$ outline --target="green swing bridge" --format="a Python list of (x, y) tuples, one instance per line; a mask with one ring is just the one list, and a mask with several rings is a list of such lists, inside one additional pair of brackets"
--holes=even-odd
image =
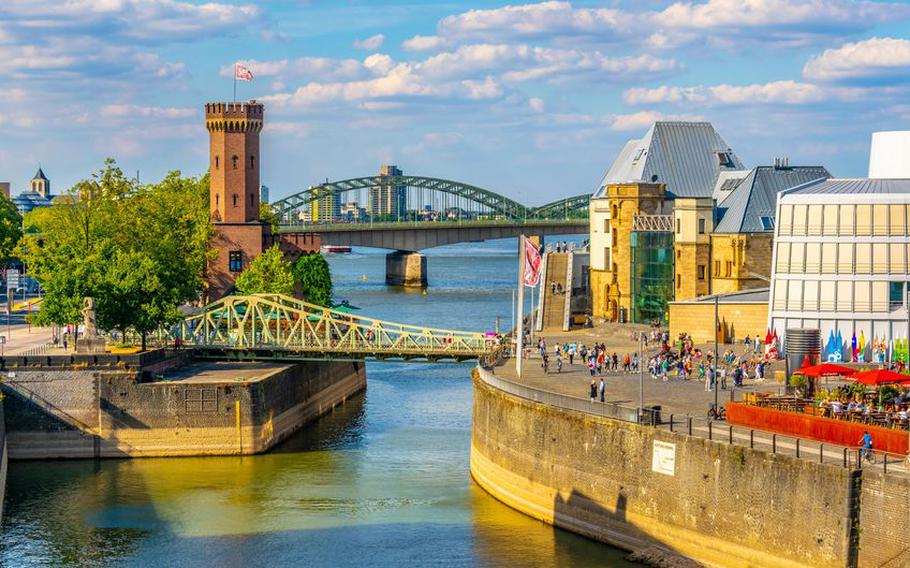
[(484, 360), (497, 354), (502, 347), (497, 336), (488, 333), (441, 329), (390, 322), (354, 314), (347, 310), (327, 308), (286, 296), (273, 294), (256, 294), (243, 296), (227, 296), (202, 308), (200, 312), (186, 317), (173, 328), (168, 339), (184, 347), (193, 348), (199, 358), (250, 360), (340, 360), (453, 361)]

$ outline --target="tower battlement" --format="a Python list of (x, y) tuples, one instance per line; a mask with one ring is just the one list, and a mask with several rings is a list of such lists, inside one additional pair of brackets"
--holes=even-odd
[(252, 132), (257, 133), (262, 130), (263, 120), (263, 105), (254, 101), (239, 103), (226, 103), (222, 102), (205, 104), (205, 110), (206, 126), (209, 132), (221, 131), (226, 132)]

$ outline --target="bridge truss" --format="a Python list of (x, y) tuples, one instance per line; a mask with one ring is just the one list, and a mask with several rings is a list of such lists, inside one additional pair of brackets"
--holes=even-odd
[(229, 296), (204, 307), (200, 313), (186, 317), (171, 331), (172, 338), (206, 356), (245, 359), (354, 359), (450, 361), (484, 360), (500, 349), (498, 339), (482, 333), (441, 329), (395, 323), (356, 315), (315, 305), (282, 295), (257, 295)]
[[(428, 209), (434, 213), (433, 221), (463, 221), (468, 219), (523, 221), (529, 219), (561, 219), (586, 217), (590, 195), (586, 194), (556, 201), (537, 208), (529, 207), (507, 197), (473, 185), (445, 179), (419, 176), (376, 175), (323, 183), (272, 203), (272, 209), (284, 223), (315, 223), (336, 221), (345, 202), (356, 201), (360, 206), (369, 211), (375, 208), (386, 213), (382, 219), (371, 219), (367, 221), (400, 222), (412, 222), (416, 220), (427, 220)], [(348, 214), (347, 222), (356, 222), (365, 220), (355, 211)]]

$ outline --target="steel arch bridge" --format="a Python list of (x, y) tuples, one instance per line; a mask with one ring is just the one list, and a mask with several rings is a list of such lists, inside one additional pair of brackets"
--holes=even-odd
[(519, 221), (527, 219), (563, 219), (569, 217), (578, 218), (586, 215), (590, 195), (586, 194), (558, 200), (539, 207), (529, 207), (503, 195), (470, 184), (438, 178), (419, 176), (374, 175), (331, 182), (326, 182), (272, 203), (272, 210), (281, 220), (288, 220), (292, 213), (308, 209), (315, 202), (328, 197), (340, 204), (342, 195), (353, 192), (365, 193), (376, 189), (396, 189), (403, 188), (406, 199), (412, 196), (420, 203), (421, 198), (428, 195), (444, 196), (442, 202), (456, 206), (479, 207), (479, 212), (487, 218)]
[(170, 340), (179, 340), (184, 346), (194, 348), (199, 356), (217, 358), (311, 360), (316, 359), (352, 359), (450, 361), (480, 360), (485, 361), (499, 353), (501, 347), (497, 338), (478, 332), (450, 330), (402, 324), (365, 317), (308, 303), (288, 296), (273, 294), (255, 294), (244, 296), (227, 296), (204, 307), (200, 313), (188, 316), (177, 324), (170, 333)]

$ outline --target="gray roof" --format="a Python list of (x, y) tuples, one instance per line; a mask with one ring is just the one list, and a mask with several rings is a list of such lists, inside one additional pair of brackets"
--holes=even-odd
[[(714, 230), (715, 233), (746, 233), (773, 232), (773, 225), (776, 214), (776, 202), (778, 193), (784, 190), (796, 187), (811, 181), (830, 178), (830, 174), (823, 166), (800, 166), (786, 167), (760, 166), (753, 169), (735, 188), (718, 209), (720, 220)], [(761, 217), (767, 218), (764, 222)]]
[(41, 170), (40, 166), (32, 180), (41, 180), (48, 181), (48, 179), (45, 175), (42, 169)]
[(640, 181), (665, 183), (669, 197), (711, 197), (719, 171), (741, 170), (745, 167), (709, 122), (655, 122), (642, 139), (628, 141), (609, 169), (595, 192), (594, 197), (603, 197), (607, 184)]
[(811, 194), (897, 194), (910, 193), (910, 179), (888, 179), (866, 178), (856, 178), (854, 179), (830, 179), (816, 183), (805, 184), (804, 186), (788, 191), (786, 195)]
[(732, 194), (734, 189), (751, 173), (751, 170), (730, 170), (719, 172), (712, 195), (718, 207)]
[(713, 304), (716, 296), (719, 304), (728, 303), (767, 303), (769, 299), (769, 288), (759, 288), (714, 295), (707, 295), (687, 300), (672, 302), (675, 303), (682, 303)]

